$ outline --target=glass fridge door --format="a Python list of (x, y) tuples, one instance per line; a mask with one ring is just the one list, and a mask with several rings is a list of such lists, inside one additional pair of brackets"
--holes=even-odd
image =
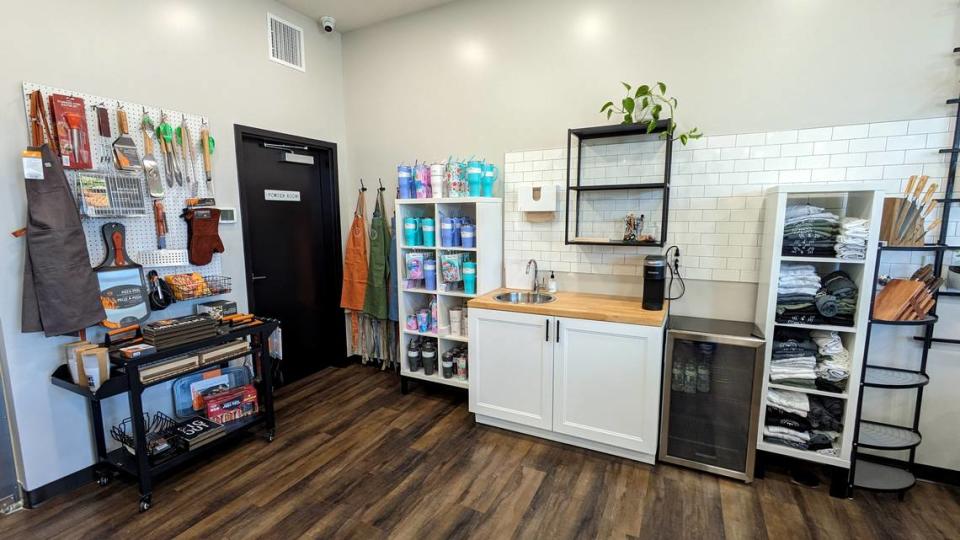
[(754, 386), (761, 383), (756, 375), (758, 348), (676, 338), (673, 342), (670, 372), (664, 375), (669, 378), (669, 416), (666, 441), (666, 454), (671, 457), (753, 476), (748, 469), (748, 458), (754, 451), (752, 439), (755, 429), (752, 419), (755, 415)]

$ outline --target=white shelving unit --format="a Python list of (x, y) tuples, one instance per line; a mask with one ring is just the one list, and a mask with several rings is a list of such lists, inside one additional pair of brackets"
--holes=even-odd
[[(777, 186), (767, 191), (764, 207), (764, 229), (755, 320), (757, 327), (763, 330), (767, 345), (765, 353), (764, 372), (757, 441), (757, 449), (765, 451), (846, 469), (850, 467), (864, 349), (869, 313), (870, 293), (873, 281), (883, 202), (883, 192), (868, 184), (834, 184), (821, 185)], [(837, 331), (851, 356), (851, 369), (845, 392), (839, 393), (770, 382), (770, 363), (775, 331), (778, 327), (799, 329)], [(782, 263), (804, 263), (814, 265), (821, 276), (838, 269), (845, 271), (857, 285), (859, 290), (853, 326), (777, 323), (775, 318), (777, 298), (778, 280)], [(843, 429), (837, 455), (828, 455), (764, 441), (762, 431), (765, 424), (767, 391), (772, 388), (840, 399), (844, 401)], [(855, 261), (826, 257), (782, 256), (785, 211), (789, 204), (808, 202), (825, 208), (842, 217), (860, 217), (870, 220), (866, 259)]]
[[(454, 307), (464, 307), (469, 299), (502, 287), (503, 276), (503, 204), (500, 198), (469, 197), (463, 198), (396, 199), (396, 212), (398, 257), (396, 270), (399, 277), (399, 311), (401, 334), (400, 347), (401, 377), (424, 380), (461, 388), (469, 388), (469, 381), (455, 378), (444, 379), (440, 367), (433, 375), (426, 375), (423, 370), (411, 371), (406, 360), (406, 351), (411, 340), (426, 338), (437, 342), (438, 364), (444, 353), (455, 347), (467, 345), (468, 336), (449, 335), (449, 310)], [(468, 253), (470, 260), (477, 262), (477, 275), (476, 294), (468, 294), (461, 290), (431, 290), (405, 287), (405, 254), (411, 252), (432, 253), (437, 261), (437, 286), (442, 287), (440, 272), (440, 255), (444, 253)], [(475, 248), (441, 246), (441, 219), (445, 216), (469, 216), (476, 229)], [(404, 245), (403, 223), (406, 217), (431, 217), (436, 222), (434, 247)], [(406, 330), (407, 315), (414, 315), (420, 309), (429, 307), (431, 299), (436, 299), (438, 307), (439, 333)]]

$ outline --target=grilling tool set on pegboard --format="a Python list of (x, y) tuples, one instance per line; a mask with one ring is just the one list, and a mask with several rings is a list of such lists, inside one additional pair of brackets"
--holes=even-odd
[[(219, 210), (213, 197), (213, 155), (216, 145), (205, 117), (24, 82), (23, 88), (34, 161), (43, 142), (47, 142), (61, 167), (81, 218), (80, 222), (89, 258), (94, 264), (108, 260), (117, 247), (103, 243), (108, 231), (123, 230), (127, 264), (146, 267), (151, 277), (138, 288), (126, 283), (121, 295), (112, 280), (99, 279), (103, 305), (136, 304), (151, 298), (164, 298), (165, 302), (152, 302), (153, 310), (163, 309), (173, 301), (192, 297), (186, 294), (169, 294), (180, 284), (189, 283), (199, 297), (229, 292), (229, 279), (220, 274), (220, 259), (214, 255), (224, 250), (219, 238)], [(105, 318), (103, 322), (114, 328), (123, 321)], [(145, 318), (142, 313), (127, 322), (141, 322)], [(181, 219), (167, 219), (171, 211), (177, 212)], [(113, 277), (117, 274), (99, 272), (95, 275)], [(209, 281), (217, 286), (202, 286)]]

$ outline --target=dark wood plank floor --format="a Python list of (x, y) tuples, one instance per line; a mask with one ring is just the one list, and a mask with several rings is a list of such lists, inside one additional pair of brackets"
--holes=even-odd
[(776, 473), (749, 485), (666, 465), (650, 466), (474, 424), (462, 393), (431, 386), (401, 396), (395, 376), (369, 368), (353, 366), (328, 370), (278, 392), (278, 437), (271, 445), (259, 437), (172, 476), (156, 487), (153, 510), (138, 515), (136, 486), (119, 479), (103, 489), (93, 485), (48, 501), (39, 508), (0, 518), (0, 536), (24, 538), (242, 538), (253, 537), (382, 538), (775, 538), (960, 538), (960, 490), (927, 483), (919, 484), (901, 504), (895, 496), (861, 493), (852, 501), (829, 498), (826, 486), (816, 489), (800, 488)]

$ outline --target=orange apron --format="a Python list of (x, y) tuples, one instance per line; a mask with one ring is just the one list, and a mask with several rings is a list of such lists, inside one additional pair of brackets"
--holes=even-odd
[(359, 316), (364, 307), (368, 270), (365, 217), (365, 202), (364, 193), (361, 189), (358, 196), (358, 200), (348, 238), (344, 257), (341, 307), (349, 311), (351, 318), (351, 331), (353, 346), (356, 347), (359, 335)]

